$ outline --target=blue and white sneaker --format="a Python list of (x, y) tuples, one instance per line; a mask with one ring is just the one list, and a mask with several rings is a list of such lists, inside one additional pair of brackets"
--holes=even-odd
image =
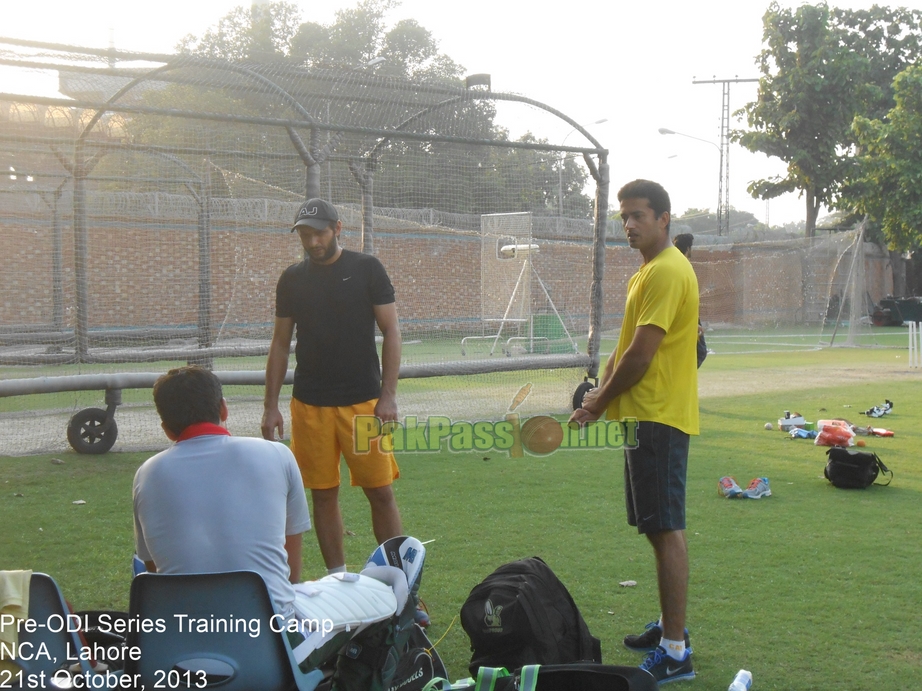
[(659, 646), (654, 650), (649, 652), (640, 667), (651, 674), (659, 685), (676, 681), (695, 679), (695, 674), (692, 664), (692, 650), (686, 649), (683, 660), (678, 661), (668, 655), (663, 647)]
[(764, 497), (771, 496), (771, 492), (768, 478), (764, 477), (759, 478), (754, 478), (750, 483), (746, 490), (742, 491), (742, 498), (757, 499)]
[(718, 494), (727, 498), (732, 498), (740, 496), (743, 492), (733, 477), (725, 476), (718, 481)]

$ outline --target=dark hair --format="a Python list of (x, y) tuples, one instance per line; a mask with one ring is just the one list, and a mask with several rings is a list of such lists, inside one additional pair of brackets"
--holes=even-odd
[[(617, 197), (619, 202), (629, 199), (646, 199), (657, 219), (665, 212), (671, 213), (671, 204), (669, 196), (665, 189), (658, 183), (642, 179), (638, 179), (624, 185), (618, 192)], [(670, 225), (667, 224), (667, 232)]]
[(694, 236), (689, 233), (683, 233), (675, 236), (673, 242), (676, 247), (687, 257), (690, 251), (694, 241)]
[(178, 436), (190, 425), (204, 422), (217, 423), (221, 421), (221, 403), (223, 396), (220, 380), (210, 371), (198, 365), (189, 366), (173, 369), (158, 378), (153, 387), (153, 395), (156, 408), (161, 420), (169, 431)]

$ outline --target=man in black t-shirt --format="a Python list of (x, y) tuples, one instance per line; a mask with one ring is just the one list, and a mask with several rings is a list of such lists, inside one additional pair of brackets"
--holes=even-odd
[[(328, 572), (344, 571), (343, 524), (338, 497), (340, 481), (340, 454), (346, 457), (352, 486), (361, 486), (370, 504), (374, 534), (378, 544), (404, 533), (391, 484), (400, 475), (392, 453), (381, 450), (374, 439), (369, 452), (356, 451), (353, 421), (356, 415), (375, 416), (383, 423), (397, 420), (396, 389), (400, 361), (401, 339), (393, 289), (383, 265), (375, 257), (342, 249), (338, 242), (342, 224), (334, 207), (322, 199), (311, 199), (300, 206), (292, 231), (297, 231), (307, 258), (285, 270), (277, 283), (275, 327), (267, 363), (262, 435), (268, 440), (283, 436), (284, 422), (277, 402), (287, 369), (291, 342), (297, 328), (296, 365), (291, 407), (291, 448), (297, 460), (305, 486), (311, 490), (315, 531)], [(375, 343), (375, 325), (384, 336), (380, 364)]]

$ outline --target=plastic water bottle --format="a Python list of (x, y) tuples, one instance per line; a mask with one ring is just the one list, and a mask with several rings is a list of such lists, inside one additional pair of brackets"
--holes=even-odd
[(750, 671), (741, 668), (734, 678), (727, 691), (749, 691), (752, 683), (752, 675)]

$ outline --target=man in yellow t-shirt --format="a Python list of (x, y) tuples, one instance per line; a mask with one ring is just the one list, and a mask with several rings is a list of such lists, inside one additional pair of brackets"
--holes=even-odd
[(695, 678), (685, 622), (689, 565), (685, 528), (685, 490), (689, 436), (698, 434), (698, 412), (696, 350), (698, 315), (698, 284), (690, 262), (673, 246), (669, 236), (671, 213), (669, 195), (658, 183), (636, 179), (618, 191), (621, 215), (629, 245), (640, 252), (644, 263), (629, 282), (624, 318), (616, 350), (609, 358), (599, 388), (589, 392), (570, 420), (583, 423), (598, 419), (604, 412), (609, 420), (638, 420), (638, 446), (625, 450), (625, 488), (628, 522), (648, 538), (655, 552), (661, 611), (661, 619), (649, 625), (643, 634), (624, 637), (625, 647), (648, 654), (641, 667), (648, 670), (660, 683)]

